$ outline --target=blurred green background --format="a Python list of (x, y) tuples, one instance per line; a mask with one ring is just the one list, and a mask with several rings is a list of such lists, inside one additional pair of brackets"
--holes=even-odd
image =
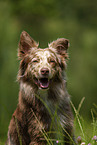
[(77, 107), (83, 97), (85, 97), (84, 103), (81, 109), (81, 113), (87, 120), (91, 120), (91, 108), (93, 108), (93, 104), (97, 104), (97, 0), (54, 0), (0, 0), (0, 140), (7, 137), (6, 136), (9, 122), (18, 102), (18, 97), (19, 85), (16, 80), (17, 72), (18, 72), (19, 62), (17, 58), (17, 51), (20, 35), (23, 30), (27, 31), (37, 42), (40, 42), (40, 47), (47, 47), (48, 42), (55, 40), (61, 37), (68, 38), (70, 41), (70, 45), (69, 52), (70, 60), (68, 61), (67, 74), (68, 90), (72, 100), (75, 106)]

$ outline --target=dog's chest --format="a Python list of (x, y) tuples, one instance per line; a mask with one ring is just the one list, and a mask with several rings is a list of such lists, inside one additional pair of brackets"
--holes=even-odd
[[(56, 110), (56, 106), (53, 101), (52, 103), (52, 100), (48, 99), (48, 90), (47, 89), (45, 90), (40, 89), (38, 92), (39, 96), (39, 97), (41, 101), (44, 105), (47, 110), (50, 114), (54, 115), (54, 114)], [(41, 107), (40, 109), (42, 109)]]

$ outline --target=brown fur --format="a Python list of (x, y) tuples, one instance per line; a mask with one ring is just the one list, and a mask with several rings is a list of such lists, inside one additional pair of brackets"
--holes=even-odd
[[(57, 140), (60, 142), (61, 139), (64, 139), (63, 144), (68, 145), (72, 144), (71, 142), (70, 135), (73, 139), (73, 119), (71, 110), (70, 105), (70, 100), (69, 95), (66, 90), (66, 85), (65, 74), (63, 73), (66, 67), (66, 59), (68, 58), (67, 51), (69, 45), (69, 41), (67, 39), (61, 38), (56, 40), (51, 43), (50, 43), (48, 48), (42, 49), (38, 48), (38, 44), (31, 38), (27, 32), (23, 31), (20, 39), (18, 52), (18, 56), (21, 61), (20, 62), (20, 67), (18, 75), (18, 80), (20, 84), (19, 98), (19, 102), (10, 122), (8, 133), (8, 137), (7, 144), (10, 145), (20, 145), (22, 142), (22, 145), (46, 145), (47, 141), (46, 137), (48, 137), (52, 140), (54, 145), (57, 144)], [(60, 137), (60, 133), (62, 133), (64, 137)]]

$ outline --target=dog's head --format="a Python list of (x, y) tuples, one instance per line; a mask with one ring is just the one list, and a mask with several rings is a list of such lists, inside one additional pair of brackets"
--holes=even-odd
[(40, 88), (45, 89), (49, 87), (50, 83), (52, 83), (52, 81), (55, 81), (56, 76), (61, 77), (61, 74), (64, 69), (65, 69), (66, 65), (66, 59), (68, 58), (67, 51), (69, 45), (69, 41), (67, 39), (63, 38), (58, 39), (49, 44), (48, 48), (43, 49), (39, 48), (38, 47), (38, 43), (37, 43), (31, 38), (27, 32), (23, 31), (21, 35), (19, 44), (18, 55), (21, 60), (20, 64), (20, 68), (18, 76), (19, 80), (28, 81), (30, 84), (33, 83), (39, 87)]

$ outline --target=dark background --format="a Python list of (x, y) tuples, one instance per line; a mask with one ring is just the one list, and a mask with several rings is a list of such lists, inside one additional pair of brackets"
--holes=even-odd
[(8, 125), (12, 114), (15, 109), (18, 102), (18, 97), (19, 85), (16, 80), (19, 64), (17, 57), (17, 51), (20, 35), (23, 30), (27, 31), (37, 42), (40, 42), (40, 47), (47, 47), (48, 42), (55, 40), (60, 37), (69, 38), (70, 42), (69, 54), (70, 58), (68, 62), (67, 73), (67, 85), (69, 93), (74, 104), (76, 108), (77, 108), (82, 98), (85, 97), (85, 100), (81, 108), (80, 114), (89, 121), (91, 118), (91, 109), (94, 108), (94, 104), (97, 104), (97, 0), (37, 0), (1, 0), (0, 3), (0, 136), (1, 140), (6, 137)]

